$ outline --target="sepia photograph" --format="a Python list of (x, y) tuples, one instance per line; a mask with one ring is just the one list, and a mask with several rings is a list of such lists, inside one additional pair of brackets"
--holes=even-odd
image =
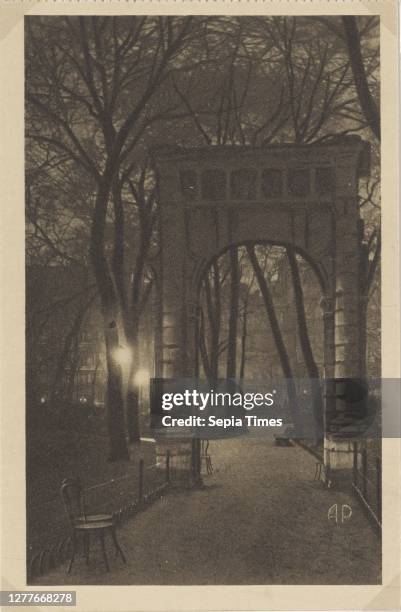
[(26, 15), (24, 19), (25, 163), (25, 282), (26, 580), (28, 585), (170, 585), (382, 585), (382, 427), (381, 218), (380, 15), (216, 15)]

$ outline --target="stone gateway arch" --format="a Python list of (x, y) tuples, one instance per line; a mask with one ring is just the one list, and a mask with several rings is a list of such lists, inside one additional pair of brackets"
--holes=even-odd
[[(156, 354), (156, 376), (162, 378), (195, 377), (195, 340), (197, 325), (197, 309), (200, 280), (211, 261), (231, 246), (257, 242), (294, 247), (312, 266), (320, 282), (322, 293), (321, 305), (324, 324), (324, 378), (357, 378), (363, 373), (363, 361), (360, 324), (360, 268), (362, 223), (358, 203), (358, 181), (369, 174), (369, 146), (357, 136), (334, 139), (326, 144), (310, 145), (283, 144), (256, 148), (249, 146), (211, 146), (191, 149), (161, 148), (154, 153), (160, 210), (159, 225), (161, 246), (158, 265), (158, 284), (160, 311), (159, 337)], [(325, 449), (326, 473), (351, 467), (350, 441), (334, 439), (326, 432)], [(326, 414), (336, 409), (326, 392)]]

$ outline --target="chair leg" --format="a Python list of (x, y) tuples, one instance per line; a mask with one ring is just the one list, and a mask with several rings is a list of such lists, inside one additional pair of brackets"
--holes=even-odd
[(90, 541), (90, 537), (89, 533), (85, 533), (84, 536), (84, 552), (86, 561), (86, 565), (89, 565), (89, 557)]
[(119, 544), (117, 537), (115, 525), (111, 530), (112, 538), (116, 549), (116, 553), (119, 553), (122, 559), (125, 564), (127, 563), (126, 558)]
[(100, 538), (102, 553), (104, 562), (105, 562), (107, 572), (111, 571), (110, 570), (107, 557), (105, 545), (105, 536), (104, 531), (101, 531), (100, 534)]
[(71, 557), (67, 571), (68, 574), (70, 574), (75, 556), (76, 552), (76, 537), (75, 532), (73, 532), (72, 537), (72, 553)]

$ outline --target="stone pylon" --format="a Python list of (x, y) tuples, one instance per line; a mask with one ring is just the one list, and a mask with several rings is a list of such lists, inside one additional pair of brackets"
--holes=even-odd
[[(358, 200), (358, 181), (369, 174), (369, 146), (358, 137), (344, 137), (322, 145), (273, 145), (261, 148), (242, 146), (212, 146), (195, 149), (162, 148), (154, 152), (154, 163), (158, 180), (160, 250), (158, 272), (159, 304), (159, 328), (156, 361), (158, 365), (157, 376), (168, 378), (196, 376), (196, 351), (197, 309), (200, 281), (212, 260), (230, 248), (253, 242), (294, 247), (312, 266), (321, 285), (324, 328), (325, 378), (359, 377), (360, 373), (360, 328), (359, 323), (360, 223)], [(351, 442), (330, 434), (329, 423), (336, 413), (336, 404), (332, 388), (326, 384), (326, 413), (325, 466), (332, 479), (336, 473), (352, 467)]]

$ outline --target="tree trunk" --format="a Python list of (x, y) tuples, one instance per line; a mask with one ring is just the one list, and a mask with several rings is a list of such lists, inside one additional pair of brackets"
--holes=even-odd
[(359, 371), (362, 378), (366, 376), (367, 370), (367, 338), (368, 316), (369, 295), (380, 260), (381, 252), (381, 236), (378, 232), (377, 239), (377, 245), (371, 261), (369, 259), (369, 246), (362, 243), (360, 253), (360, 268), (359, 272), (360, 284), (359, 326), (359, 348), (360, 360)]
[(324, 424), (323, 417), (323, 408), (322, 391), (320, 381), (319, 371), (315, 361), (310, 341), (305, 312), (304, 298), (302, 285), (295, 253), (292, 248), (287, 247), (286, 251), (292, 278), (294, 297), (297, 317), (299, 338), (307, 372), (311, 382), (312, 398), (312, 405), (314, 418), (316, 439), (321, 439), (323, 435)]
[(140, 198), (139, 192), (136, 197), (138, 206), (140, 223), (140, 238), (138, 251), (135, 260), (131, 292), (131, 300), (130, 307), (126, 309), (124, 316), (124, 323), (127, 339), (131, 350), (132, 358), (130, 367), (126, 400), (127, 427), (129, 442), (140, 443), (140, 422), (139, 389), (136, 380), (136, 375), (140, 367), (139, 341), (140, 329), (140, 321), (143, 310), (150, 292), (144, 291), (144, 277), (146, 262), (150, 246), (152, 232), (151, 207), (147, 207), (143, 194)]
[(64, 394), (64, 399), (68, 402), (74, 402), (76, 398), (74, 398), (74, 390), (76, 386), (76, 376), (79, 369), (79, 345), (78, 338), (76, 335), (73, 340), (73, 346), (71, 349), (70, 361), (68, 373), (68, 379), (66, 384), (66, 388)]
[(115, 352), (119, 346), (117, 324), (118, 303), (104, 250), (104, 240), (105, 222), (113, 172), (113, 165), (109, 162), (98, 190), (94, 211), (91, 238), (90, 254), (99, 293), (103, 317), (106, 349), (107, 377), (107, 390), (106, 395), (108, 422), (108, 428), (110, 448), (109, 461), (129, 460), (129, 455), (125, 430), (121, 368), (114, 357)]
[(131, 327), (128, 338), (129, 346), (131, 350), (132, 357), (130, 365), (126, 398), (126, 406), (127, 424), (128, 438), (130, 443), (140, 443), (140, 427), (139, 404), (139, 389), (136, 380), (136, 375), (140, 367), (139, 360), (139, 348), (138, 344), (139, 340), (139, 323), (137, 320)]
[(218, 380), (219, 349), (221, 316), (221, 295), (220, 278), (218, 262), (214, 262), (212, 267), (213, 279), (213, 293), (208, 275), (204, 280), (206, 301), (209, 323), (209, 349), (210, 347), (209, 372), (210, 375), (213, 380)]
[(245, 375), (246, 349), (247, 331), (248, 306), (248, 300), (245, 300), (242, 320), (241, 347), (240, 375), (240, 379), (244, 381)]
[(128, 437), (130, 443), (140, 443), (141, 434), (140, 433), (139, 396), (139, 390), (135, 382), (135, 375), (137, 371), (136, 369), (132, 367), (130, 372), (131, 376), (130, 380), (134, 382), (130, 383), (127, 391), (126, 400), (127, 423)]
[(100, 360), (101, 359), (97, 358), (95, 368), (92, 379), (91, 386), (91, 402), (93, 406), (95, 406), (96, 398), (96, 391), (97, 381), (98, 369), (100, 364)]
[(122, 387), (122, 375), (121, 368), (114, 356), (115, 352), (119, 346), (116, 322), (112, 318), (110, 315), (105, 317), (105, 326), (112, 319), (107, 328), (105, 333), (106, 347), (107, 377), (106, 397), (107, 407), (107, 418), (110, 448), (109, 461), (129, 460), (129, 454), (125, 432), (124, 411), (123, 407), (124, 401)]
[(293, 418), (295, 427), (298, 435), (302, 435), (302, 425), (298, 405), (296, 389), (294, 382), (289, 357), (283, 339), (279, 325), (272, 297), (263, 272), (259, 263), (253, 246), (247, 246), (247, 252), (257, 279), (261, 291), (270, 325), (277, 349), (281, 366), (286, 382), (290, 410)]
[(379, 141), (381, 137), (380, 120), (380, 113), (370, 91), (365, 71), (361, 49), (360, 37), (355, 16), (343, 16), (342, 18), (349, 57), (359, 102), (363, 113), (370, 128)]
[(236, 247), (229, 250), (230, 266), (230, 309), (229, 322), (228, 339), (227, 354), (226, 375), (227, 379), (236, 377), (236, 369), (237, 332), (238, 322), (239, 298), (240, 276), (238, 257), (238, 250)]
[(203, 369), (206, 377), (210, 382), (213, 378), (206, 345), (205, 333), (204, 318), (203, 310), (201, 308), (199, 311), (199, 325), (198, 338), (199, 348)]

